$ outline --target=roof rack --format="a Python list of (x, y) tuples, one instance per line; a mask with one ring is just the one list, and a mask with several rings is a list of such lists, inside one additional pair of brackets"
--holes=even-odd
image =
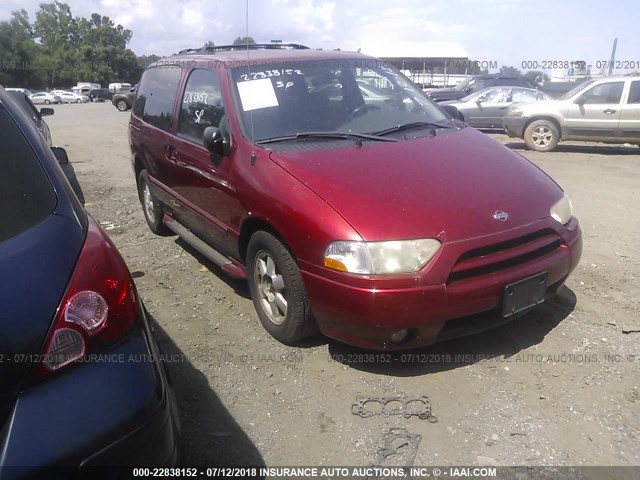
[(226, 51), (266, 50), (287, 49), (299, 50), (310, 48), (306, 46), (294, 43), (280, 44), (271, 43), (269, 44), (239, 44), (215, 46), (206, 46), (199, 48), (190, 48), (181, 50), (178, 54), (211, 53)]

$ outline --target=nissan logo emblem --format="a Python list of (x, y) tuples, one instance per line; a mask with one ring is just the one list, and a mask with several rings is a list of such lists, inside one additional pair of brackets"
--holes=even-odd
[(496, 220), (500, 221), (504, 221), (503, 222), (507, 220), (509, 216), (508, 213), (504, 212), (505, 211), (498, 210), (493, 214), (493, 218)]

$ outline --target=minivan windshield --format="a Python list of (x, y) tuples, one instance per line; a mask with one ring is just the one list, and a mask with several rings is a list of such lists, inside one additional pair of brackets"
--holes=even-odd
[[(258, 142), (286, 137), (295, 137), (299, 134), (313, 132), (374, 135), (391, 133), (391, 129), (411, 123), (414, 128), (434, 128), (434, 124), (446, 128), (453, 125), (447, 115), (410, 81), (399, 72), (374, 59), (356, 60), (321, 60), (273, 62), (234, 68), (230, 73), (239, 104), (244, 133), (251, 141)], [(323, 137), (304, 135), (306, 139)]]

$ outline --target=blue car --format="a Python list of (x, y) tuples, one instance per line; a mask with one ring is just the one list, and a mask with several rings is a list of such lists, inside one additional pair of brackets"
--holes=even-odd
[(124, 261), (106, 234), (82, 207), (60, 166), (68, 160), (63, 149), (52, 150), (27, 116), (0, 87), (0, 286), (0, 459), (0, 479), (37, 478), (61, 467), (66, 470), (65, 478), (76, 477), (94, 478), (95, 466), (110, 466), (110, 475), (131, 474), (131, 466), (173, 466), (179, 462), (180, 430), (175, 399), (143, 305)]

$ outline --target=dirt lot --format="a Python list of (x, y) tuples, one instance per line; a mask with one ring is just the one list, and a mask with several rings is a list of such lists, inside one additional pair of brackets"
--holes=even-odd
[[(640, 244), (640, 148), (628, 146), (564, 144), (551, 154), (525, 151), (523, 142), (493, 135), (549, 173), (571, 196), (584, 233), (583, 260), (557, 299), (526, 317), (493, 331), (406, 354), (394, 354), (388, 364), (357, 356), (366, 353), (320, 336), (300, 348), (285, 347), (274, 340), (260, 326), (245, 284), (232, 281), (176, 237), (156, 237), (147, 229), (137, 197), (127, 141), (128, 113), (119, 113), (110, 103), (55, 106), (56, 114), (48, 119), (55, 145), (66, 147), (85, 193), (88, 211), (106, 228), (126, 259), (167, 353), (182, 417), (187, 464), (324, 465), (369, 465), (376, 462), (386, 428), (401, 427), (422, 436), (414, 465), (640, 465)], [(395, 396), (400, 394), (429, 396), (437, 423), (411, 418), (373, 416), (365, 419), (350, 413), (356, 396)]]

